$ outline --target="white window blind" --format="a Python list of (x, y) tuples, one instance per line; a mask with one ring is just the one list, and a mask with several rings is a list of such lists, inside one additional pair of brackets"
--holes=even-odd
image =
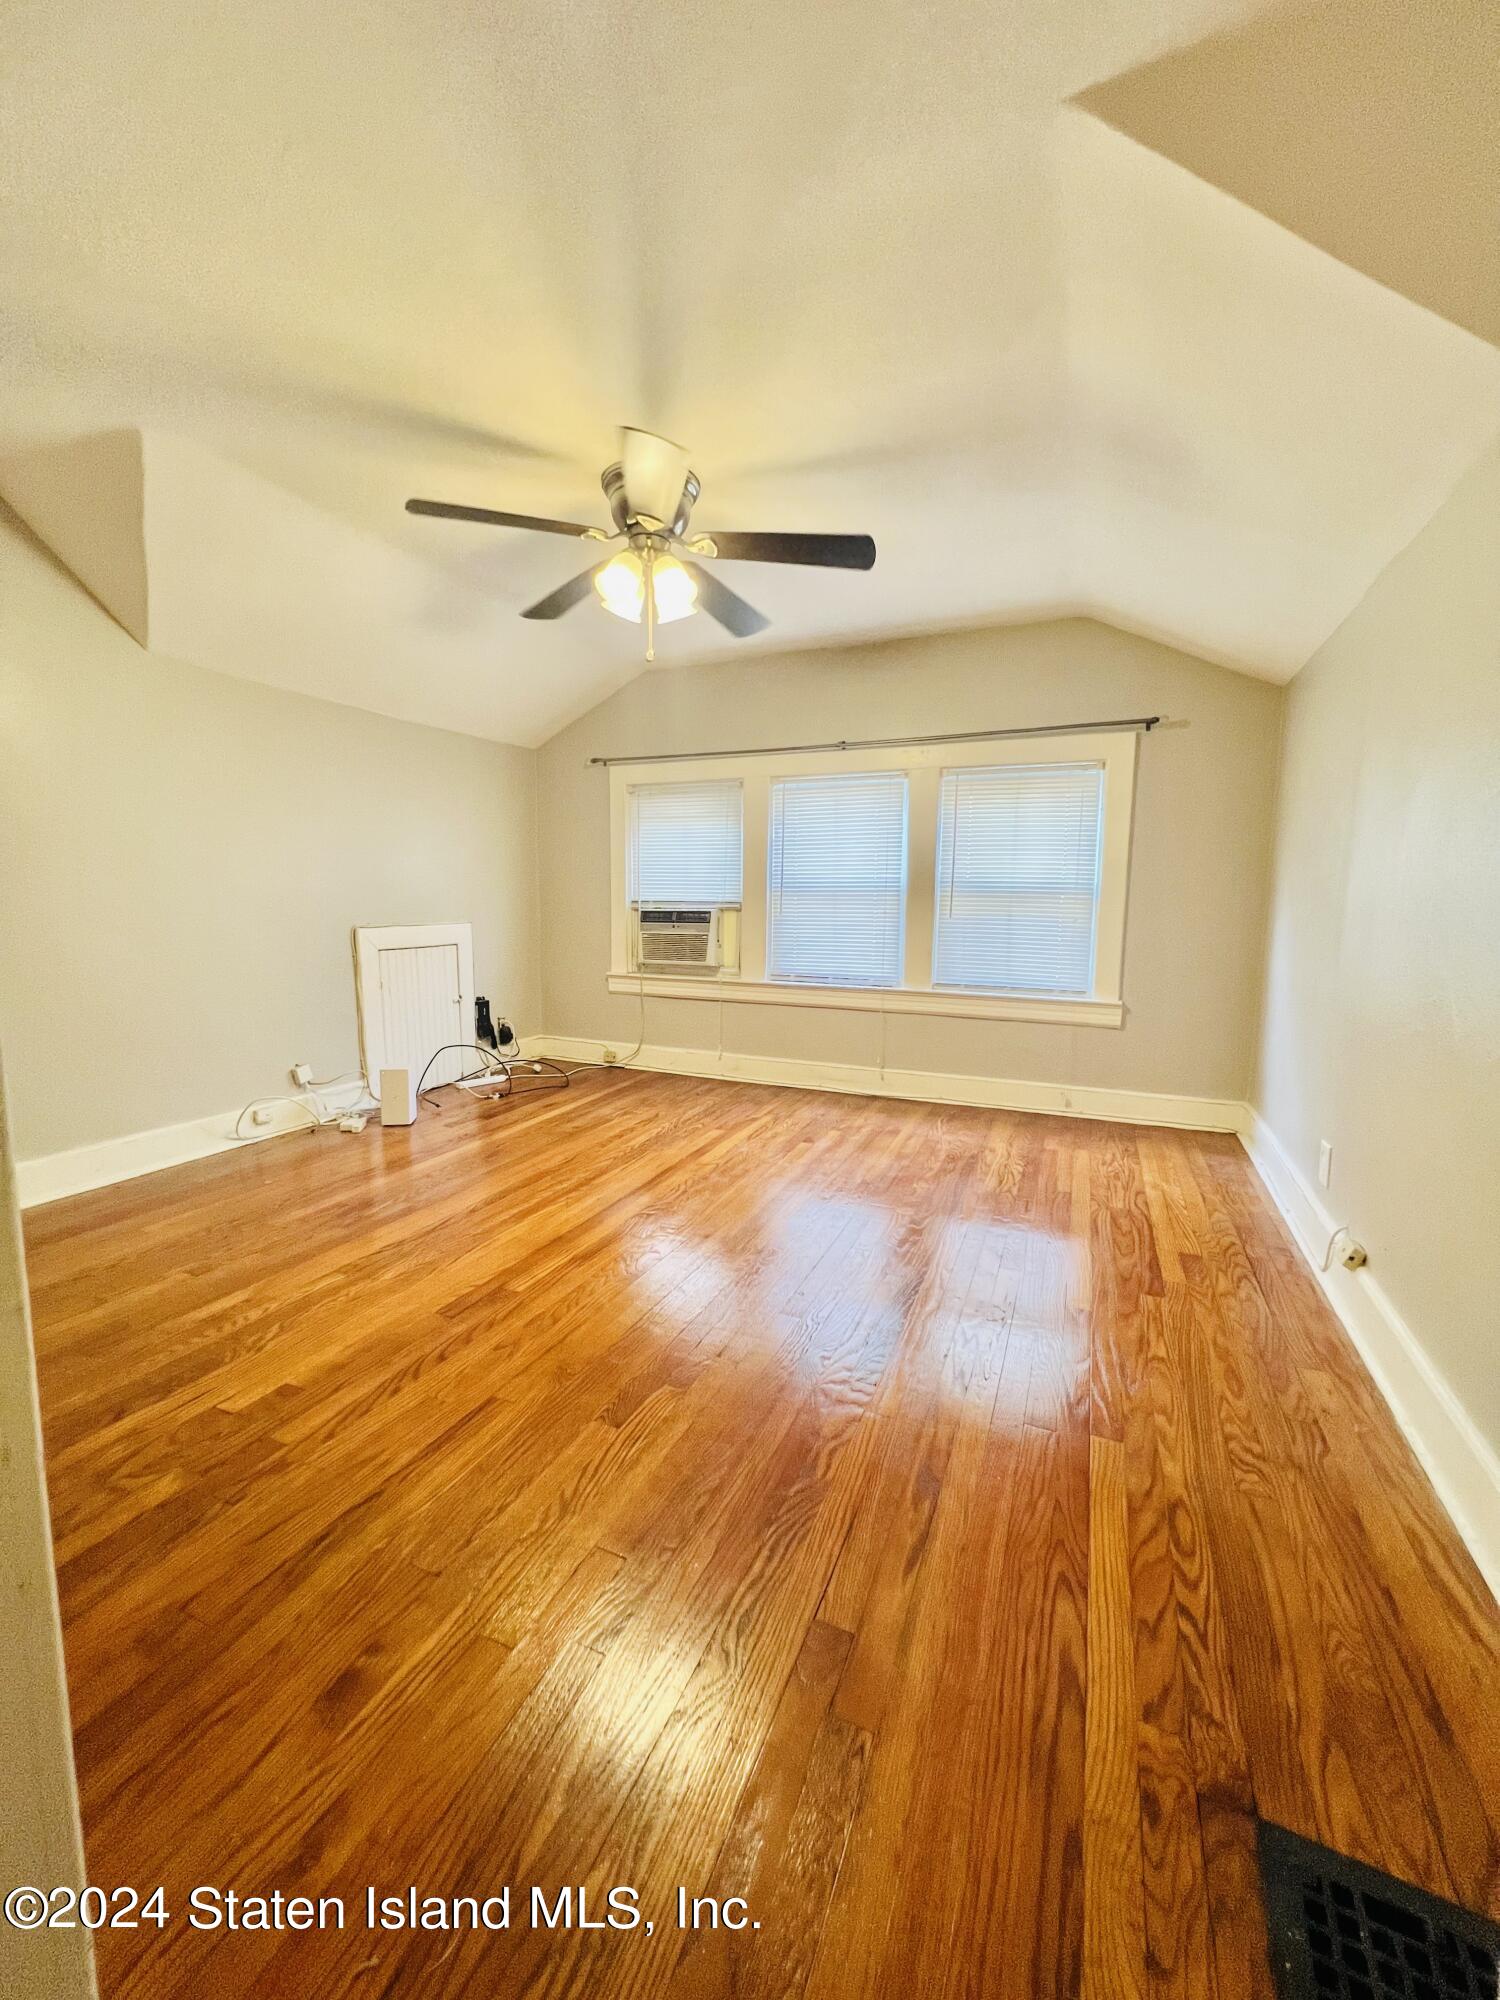
[(1103, 769), (1096, 764), (1013, 765), (945, 771), (941, 782), (934, 923), (934, 986), (1085, 997), (1092, 989), (1104, 792)]
[(709, 781), (644, 785), (631, 789), (630, 900), (646, 904), (738, 905), (742, 898), (742, 787), (739, 781)]
[(834, 775), (776, 781), (771, 785), (768, 867), (767, 974), (772, 979), (850, 986), (896, 986), (902, 982), (907, 833), (907, 781), (902, 772), (865, 775)]

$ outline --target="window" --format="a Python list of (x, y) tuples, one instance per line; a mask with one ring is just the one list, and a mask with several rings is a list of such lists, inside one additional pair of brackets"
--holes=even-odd
[(742, 897), (742, 784), (736, 780), (641, 785), (631, 789), (630, 894), (631, 901), (644, 904), (739, 905)]
[(866, 987), (894, 987), (901, 983), (903, 969), (907, 826), (907, 780), (901, 771), (856, 775), (824, 775), (775, 781), (771, 785), (768, 853), (767, 976), (774, 980)]
[[(1108, 728), (1046, 739), (1021, 737), (742, 752), (619, 763), (609, 771), (610, 992), (664, 998), (756, 1006), (1119, 1028), (1124, 1026), (1125, 931), (1139, 734)], [(729, 905), (711, 924), (708, 947), (677, 969), (655, 953), (645, 967), (638, 907), (643, 902), (668, 911)]]
[(1085, 997), (1093, 988), (1105, 776), (1101, 765), (1015, 763), (987, 768), (949, 769), (942, 776), (939, 801), (936, 887), (933, 920), (933, 986)]

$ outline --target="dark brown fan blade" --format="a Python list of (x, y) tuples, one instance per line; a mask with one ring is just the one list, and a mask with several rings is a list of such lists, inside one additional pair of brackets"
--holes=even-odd
[(548, 595), (525, 609), (520, 615), (528, 619), (545, 620), (556, 619), (587, 597), (591, 589), (594, 576), (602, 564), (589, 569), (570, 579)]
[(736, 637), (748, 637), (765, 629), (770, 621), (711, 572), (695, 562), (684, 561), (683, 566), (697, 585), (699, 605), (712, 617)]
[(406, 511), (414, 514), (470, 521), (486, 524), (533, 530), (582, 538), (600, 533), (584, 525), (547, 518), (497, 511), (474, 506), (415, 498), (406, 501)]
[(732, 532), (709, 532), (719, 558), (865, 570), (873, 568), (876, 558), (874, 539), (865, 535)]

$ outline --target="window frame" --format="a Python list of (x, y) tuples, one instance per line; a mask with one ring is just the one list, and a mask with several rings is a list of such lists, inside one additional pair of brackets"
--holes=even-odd
[[(1124, 1022), (1123, 975), (1138, 733), (1114, 731), (896, 747), (886, 750), (815, 751), (616, 763), (609, 767), (611, 840), (609, 991), (631, 995), (642, 989), (662, 997), (936, 1016), (1120, 1027)], [(1083, 998), (932, 987), (939, 795), (942, 772), (1011, 762), (1038, 764), (1094, 762), (1103, 766), (1105, 794), (1092, 992)], [(773, 778), (904, 771), (908, 782), (908, 840), (903, 981), (898, 987), (823, 986), (766, 977), (766, 950), (770, 783)], [(627, 881), (631, 786), (735, 777), (742, 784), (743, 870), (739, 967), (712, 975), (641, 975), (631, 970)]]

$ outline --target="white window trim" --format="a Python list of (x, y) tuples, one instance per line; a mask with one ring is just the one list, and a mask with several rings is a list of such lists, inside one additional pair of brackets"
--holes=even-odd
[[(1138, 738), (1134, 731), (910, 746), (881, 751), (813, 752), (611, 765), (611, 956), (607, 984), (611, 992), (857, 1011), (1114, 1027), (1124, 1024), (1123, 973), (1129, 865)], [(1098, 762), (1104, 769), (1105, 792), (1093, 992), (1084, 998), (969, 992), (931, 986), (939, 786), (943, 770), (1058, 762)], [(904, 770), (909, 782), (908, 891), (903, 985), (895, 988), (841, 987), (774, 981), (765, 978), (769, 791), (772, 778), (880, 770)], [(739, 970), (687, 977), (639, 974), (631, 969), (627, 880), (631, 786), (733, 776), (743, 784), (744, 868)]]

